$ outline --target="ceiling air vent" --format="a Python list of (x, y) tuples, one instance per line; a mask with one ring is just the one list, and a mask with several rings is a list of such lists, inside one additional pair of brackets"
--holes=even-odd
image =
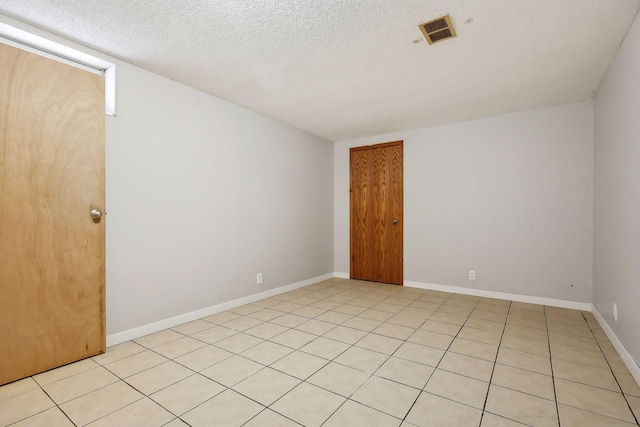
[(450, 17), (448, 14), (426, 22), (419, 25), (420, 29), (425, 37), (425, 38), (430, 45), (437, 42), (451, 38), (456, 37), (456, 33), (451, 21)]

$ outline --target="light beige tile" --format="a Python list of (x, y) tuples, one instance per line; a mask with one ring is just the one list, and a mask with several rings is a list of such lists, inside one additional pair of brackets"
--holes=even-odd
[(634, 423), (631, 423), (608, 417), (584, 410), (561, 404), (558, 405), (558, 410), (562, 427), (627, 427), (638, 426)]
[(554, 386), (552, 377), (547, 375), (499, 364), (496, 364), (492, 379), (492, 383), (503, 387), (537, 396), (543, 398), (551, 400), (555, 400)]
[(354, 344), (365, 336), (367, 332), (355, 329), (342, 326), (338, 326), (324, 335), (324, 337), (349, 344)]
[(322, 335), (335, 328), (337, 325), (330, 323), (312, 319), (302, 324), (297, 326), (295, 329), (308, 333), (315, 335)]
[(548, 334), (546, 330), (542, 330), (538, 329), (519, 326), (516, 326), (512, 324), (508, 324), (505, 328), (504, 334), (507, 335), (516, 336), (533, 340), (544, 342), (548, 342)]
[(428, 318), (428, 314), (421, 317), (417, 317), (413, 315), (405, 314), (403, 311), (394, 316), (386, 322), (400, 326), (409, 327), (415, 329), (419, 328), (424, 322)]
[(572, 335), (563, 334), (558, 332), (551, 331), (549, 334), (550, 336), (550, 342), (553, 344), (558, 344), (579, 349), (599, 352), (600, 350), (599, 346), (594, 338), (583, 337)]
[(543, 342), (514, 336), (504, 335), (501, 342), (501, 347), (508, 348), (520, 351), (539, 355), (549, 357), (550, 353), (548, 343)]
[(527, 394), (497, 386), (492, 384), (490, 388), (485, 410), (494, 414), (533, 426), (548, 427), (558, 427), (558, 420), (555, 402)]
[(354, 316), (332, 311), (328, 311), (318, 316), (317, 315), (316, 319), (331, 323), (337, 324), (337, 325), (341, 324)]
[(144, 398), (129, 405), (93, 422), (88, 425), (90, 427), (110, 427), (114, 426), (123, 427), (136, 427), (144, 425), (146, 427), (159, 427), (174, 419), (173, 415), (159, 405), (148, 398)]
[(424, 391), (465, 404), (478, 409), (482, 409), (485, 401), (489, 384), (484, 382), (460, 375), (437, 369), (436, 369), (426, 386)]
[(294, 303), (288, 301), (272, 306), (271, 308), (275, 310), (281, 311), (286, 313), (290, 313), (298, 309), (303, 307), (303, 305)]
[(528, 425), (521, 423), (487, 412), (485, 412), (482, 417), (482, 422), (480, 427), (523, 427)]
[(271, 365), (271, 367), (282, 372), (302, 380), (306, 379), (328, 363), (328, 360), (318, 357), (299, 351), (295, 351)]
[(445, 323), (449, 323), (461, 326), (465, 323), (469, 316), (463, 316), (452, 314), (441, 312), (437, 312), (431, 316), (430, 319), (431, 320), (439, 321)]
[(606, 360), (601, 352), (588, 351), (556, 344), (551, 344), (551, 354), (553, 359), (555, 359), (597, 367), (605, 369), (609, 368)]
[(470, 377), (482, 381), (487, 382), (491, 379), (494, 363), (481, 359), (460, 354), (451, 352), (447, 352), (442, 359), (437, 368), (450, 372)]
[(388, 356), (384, 354), (377, 352), (357, 347), (351, 347), (335, 359), (335, 362), (369, 373), (373, 373), (387, 360)]
[(508, 325), (520, 326), (530, 328), (539, 329), (545, 331), (547, 330), (547, 324), (545, 320), (531, 319), (526, 317), (516, 316), (508, 316), (507, 321)]
[(89, 358), (54, 369), (39, 374), (32, 377), (36, 382), (42, 386), (85, 372), (92, 370), (99, 367), (99, 364), (90, 358)]
[(332, 360), (346, 350), (350, 346), (347, 344), (322, 337), (318, 337), (313, 341), (301, 348), (300, 351), (302, 351), (317, 356), (330, 360)]
[(551, 368), (550, 359), (546, 357), (501, 347), (497, 359), (497, 363), (535, 372), (547, 375), (551, 375)]
[(128, 341), (123, 343), (107, 348), (106, 352), (100, 355), (94, 356), (92, 359), (96, 362), (102, 365), (105, 365), (130, 356), (147, 350), (145, 348), (132, 341)]
[(501, 338), (502, 334), (497, 332), (492, 332), (480, 329), (473, 328), (465, 326), (459, 331), (458, 337), (470, 340), (484, 343), (494, 345), (499, 345)]
[(272, 405), (271, 409), (305, 426), (310, 427), (320, 426), (345, 400), (345, 398), (307, 383), (302, 383)]
[(315, 339), (316, 335), (294, 329), (290, 329), (272, 338), (271, 337), (271, 341), (291, 348), (293, 349), (297, 349), (305, 345)]
[(472, 308), (461, 307), (448, 304), (450, 303), (446, 303), (438, 309), (438, 313), (445, 313), (450, 314), (467, 317), (470, 315), (473, 310)]
[(177, 382), (191, 375), (192, 371), (177, 363), (169, 361), (127, 378), (126, 381), (136, 389), (144, 394), (148, 395)]
[(196, 339), (204, 342), (210, 344), (217, 342), (237, 334), (237, 332), (231, 329), (220, 326), (215, 326), (209, 329), (196, 333), (191, 336)]
[(450, 347), (449, 351), (486, 360), (491, 362), (495, 362), (498, 346), (464, 339), (462, 338), (455, 338)]
[(225, 387), (199, 374), (195, 374), (180, 381), (151, 395), (152, 399), (174, 414), (179, 416), (189, 411), (225, 390)]
[(229, 311), (243, 316), (249, 315), (256, 312), (261, 310), (263, 308), (262, 307), (255, 305), (251, 304), (248, 304), (241, 306), (230, 309)]
[(0, 387), (0, 401), (13, 397), (26, 392), (39, 388), (38, 384), (30, 377), (24, 379), (7, 384)]
[(266, 406), (270, 405), (301, 382), (300, 380), (270, 368), (265, 368), (241, 382), (237, 384), (233, 387), (234, 390)]
[(75, 427), (73, 423), (69, 420), (59, 408), (55, 407), (44, 411), (11, 425), (11, 427)]
[(319, 316), (327, 311), (328, 310), (325, 310), (309, 306), (306, 306), (292, 312), (292, 314), (309, 318), (314, 318)]
[(216, 342), (214, 345), (225, 350), (236, 354), (244, 351), (265, 341), (264, 340), (244, 333), (240, 333)]
[(457, 402), (428, 393), (422, 392), (406, 418), (406, 420), (413, 425), (421, 427), (430, 427), (434, 426), (443, 427), (477, 427), (480, 422), (482, 411)]
[(618, 381), (623, 392), (627, 395), (635, 396), (636, 397), (640, 397), (640, 387), (631, 374), (627, 372), (627, 373), (617, 371), (615, 375)]
[(274, 319), (283, 315), (283, 313), (279, 311), (270, 309), (271, 308), (264, 308), (261, 310), (253, 313), (248, 316), (250, 317), (264, 321), (268, 321)]
[(154, 348), (154, 351), (170, 359), (173, 359), (190, 352), (198, 349), (207, 345), (207, 344), (199, 340), (194, 339), (189, 337), (185, 337)]
[(415, 362), (428, 365), (434, 367), (438, 364), (446, 351), (409, 342), (405, 342), (393, 355), (397, 357)]
[(572, 325), (564, 323), (560, 323), (548, 321), (548, 327), (549, 331), (557, 332), (569, 335), (591, 338), (593, 337), (591, 330), (586, 326), (580, 326)]
[(125, 378), (153, 367), (168, 361), (166, 358), (154, 352), (147, 350), (145, 351), (119, 360), (104, 366), (109, 370), (120, 378)]
[(380, 321), (368, 319), (356, 316), (350, 319), (343, 323), (343, 327), (344, 326), (369, 332), (373, 330), (383, 323)]
[(347, 400), (323, 425), (323, 427), (336, 427), (364, 425), (371, 427), (398, 427), (400, 420), (384, 413), (350, 400)]
[(343, 305), (337, 307), (333, 309), (332, 310), (339, 313), (342, 313), (355, 316), (361, 313), (366, 310), (366, 308), (347, 304), (343, 304)]
[(270, 365), (280, 359), (294, 351), (294, 350), (288, 347), (268, 341), (266, 341), (241, 353), (242, 356), (262, 364), (265, 365)]
[(375, 373), (376, 376), (384, 378), (406, 385), (417, 388), (422, 389), (433, 372), (434, 368), (423, 364), (418, 363), (395, 357), (390, 357)]
[(636, 418), (640, 420), (640, 397), (638, 397), (627, 395), (626, 398)]
[(610, 369), (604, 369), (586, 365), (559, 360), (553, 360), (553, 372), (555, 377), (564, 379), (610, 390), (616, 392), (620, 392), (620, 388), (613, 375)]
[(232, 390), (227, 390), (185, 414), (181, 417), (192, 427), (200, 427), (223, 426), (228, 427), (241, 426), (263, 410), (263, 406), (243, 396)]
[(311, 383), (325, 389), (346, 397), (350, 397), (370, 376), (370, 374), (342, 365), (332, 362), (321, 369), (309, 378), (307, 382)]
[(203, 318), (202, 320), (219, 325), (224, 323), (241, 317), (241, 315), (227, 311), (217, 313)]
[[(504, 323), (487, 320), (479, 319), (474, 317), (470, 317), (467, 321), (464, 326), (472, 327), (473, 328), (502, 334), (504, 327)], [(458, 327), (453, 335), (457, 334), (459, 329)], [(430, 321), (426, 322), (429, 323)]]
[(253, 336), (261, 338), (267, 340), (288, 330), (289, 328), (279, 325), (272, 323), (266, 322), (259, 325), (249, 329), (245, 331), (245, 333)]
[(384, 322), (388, 320), (392, 317), (393, 317), (393, 314), (388, 312), (373, 309), (369, 309), (359, 314), (359, 316), (365, 318), (378, 321)]
[(571, 406), (590, 411), (603, 415), (629, 422), (634, 422), (633, 416), (622, 394), (561, 379), (556, 379), (555, 383), (558, 403), (562, 403)]
[(432, 332), (425, 330), (420, 330), (415, 331), (407, 340), (407, 341), (440, 349), (445, 350), (449, 347), (454, 338), (453, 336), (447, 335)]
[(337, 302), (333, 301), (323, 300), (324, 301), (319, 301), (312, 304), (310, 306), (315, 308), (327, 310), (332, 310), (339, 306), (343, 304), (342, 302)]
[(544, 306), (537, 304), (528, 303), (520, 302), (511, 302), (513, 303), (511, 305), (512, 309), (517, 309), (537, 312), (544, 313)]
[(253, 418), (242, 427), (299, 427), (299, 424), (292, 421), (275, 412), (268, 409), (266, 409), (260, 413)]
[(262, 320), (250, 317), (244, 316), (239, 318), (238, 318), (225, 323), (222, 326), (229, 328), (233, 330), (241, 332), (256, 326), (264, 322)]
[(107, 415), (143, 398), (144, 396), (124, 382), (120, 381), (73, 400), (59, 406), (76, 425), (84, 425)]
[(134, 342), (147, 348), (151, 349), (167, 343), (178, 339), (184, 337), (184, 335), (170, 329), (165, 330), (161, 331), (135, 339)]
[(308, 318), (292, 314), (286, 314), (270, 321), (272, 323), (289, 328), (297, 326), (307, 321)]
[(194, 371), (199, 372), (206, 368), (227, 358), (233, 356), (233, 353), (228, 352), (219, 348), (209, 345), (206, 346), (186, 354), (175, 359), (176, 362)]
[(242, 357), (238, 356), (234, 356), (224, 360), (202, 371), (201, 374), (215, 381), (228, 387), (230, 387), (245, 379), (264, 368), (262, 365)]
[(415, 332), (415, 329), (413, 328), (385, 323), (384, 323), (379, 326), (373, 330), (373, 333), (385, 336), (402, 340), (405, 340)]
[(355, 344), (356, 346), (367, 349), (390, 355), (394, 353), (404, 341), (397, 339), (375, 334), (368, 334)]
[(50, 397), (58, 404), (60, 404), (101, 388), (118, 381), (119, 379), (106, 369), (96, 364), (96, 368), (63, 379), (43, 386), (43, 388)]
[(496, 309), (495, 306), (490, 305), (483, 307), (478, 307), (470, 314), (470, 319), (477, 319), (496, 322), (497, 323), (501, 323), (504, 327), (507, 317), (507, 315), (500, 310), (500, 312), (495, 312)]
[(214, 326), (210, 323), (203, 320), (196, 320), (191, 322), (186, 323), (170, 328), (177, 332), (186, 335), (192, 335), (198, 332), (201, 332)]
[(39, 388), (37, 388), (0, 401), (0, 425), (5, 426), (26, 418), (39, 413), (55, 406), (54, 402)]

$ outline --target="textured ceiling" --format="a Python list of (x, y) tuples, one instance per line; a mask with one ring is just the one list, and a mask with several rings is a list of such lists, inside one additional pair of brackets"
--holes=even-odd
[[(589, 99), (593, 96), (640, 6), (640, 0), (218, 0), (0, 0), (0, 12), (79, 42), (136, 65), (325, 138), (337, 141)], [(449, 12), (459, 37), (429, 47), (416, 24)]]

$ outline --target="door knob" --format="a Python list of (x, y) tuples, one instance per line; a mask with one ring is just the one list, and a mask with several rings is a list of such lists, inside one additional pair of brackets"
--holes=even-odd
[(91, 209), (90, 215), (92, 219), (97, 221), (98, 220), (102, 217), (103, 213), (100, 210), (94, 209), (92, 211)]
[(398, 220), (397, 219), (393, 219), (392, 222), (393, 225), (397, 225), (398, 224)]

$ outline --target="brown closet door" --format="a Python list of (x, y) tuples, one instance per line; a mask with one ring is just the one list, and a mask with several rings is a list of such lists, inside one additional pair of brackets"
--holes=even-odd
[(403, 285), (403, 141), (398, 141), (379, 145), (350, 148), (350, 235), (351, 257), (350, 277), (356, 279)]
[(105, 279), (104, 218), (93, 220), (90, 214), (93, 209), (103, 211), (104, 205), (104, 77), (0, 43), (0, 349), (0, 385), (9, 382), (103, 352), (105, 347), (104, 283)]

